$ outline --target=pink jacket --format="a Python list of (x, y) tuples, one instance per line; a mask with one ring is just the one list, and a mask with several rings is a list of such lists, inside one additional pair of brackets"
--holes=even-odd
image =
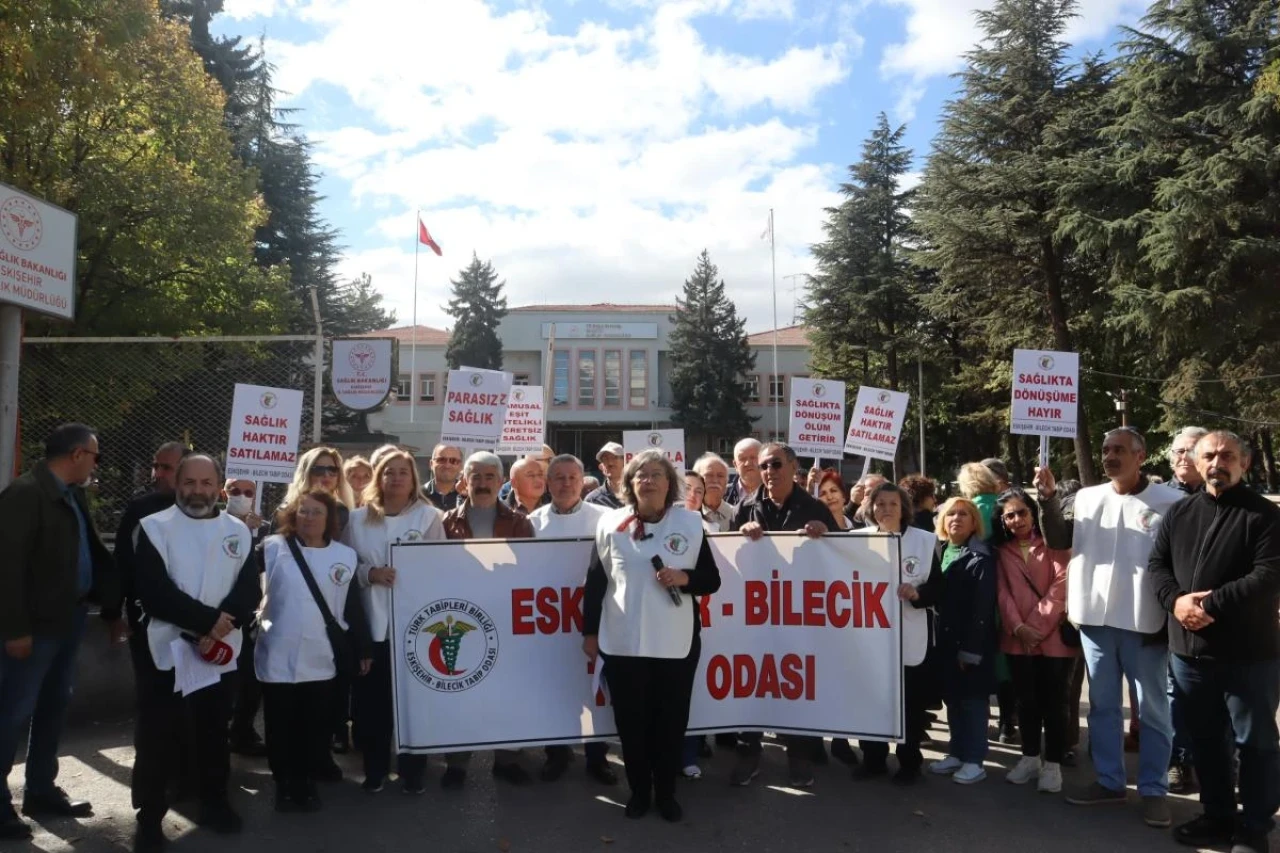
[[(1014, 540), (1003, 544), (997, 550), (998, 572), (998, 605), (1001, 618), (1000, 648), (1005, 654), (1024, 655), (1043, 655), (1051, 657), (1075, 657), (1080, 651), (1065, 645), (1060, 638), (1058, 628), (1065, 612), (1067, 567), (1071, 552), (1048, 549), (1043, 539), (1037, 536), (1032, 539), (1027, 561), (1023, 560), (1020, 544)], [(1023, 623), (1044, 635), (1044, 640), (1029, 651), (1013, 633)], [(1032, 584), (1046, 597), (1040, 598), (1032, 588)]]

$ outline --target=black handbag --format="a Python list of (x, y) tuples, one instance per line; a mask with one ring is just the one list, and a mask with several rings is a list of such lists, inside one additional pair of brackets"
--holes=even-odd
[(351, 678), (356, 670), (355, 652), (348, 634), (335, 619), (320, 591), (312, 573), (294, 536), (290, 536), (287, 540), (290, 551), (324, 620), (327, 638), (331, 646), (337, 676), (341, 678)]
[[(1065, 611), (1058, 627), (1059, 637), (1063, 644), (1069, 648), (1081, 648), (1081, 640), (1079, 630), (1069, 621)], [(1020, 573), (1028, 586), (1036, 595), (1039, 600), (1045, 597), (1031, 580), (1026, 571), (1022, 569)]]

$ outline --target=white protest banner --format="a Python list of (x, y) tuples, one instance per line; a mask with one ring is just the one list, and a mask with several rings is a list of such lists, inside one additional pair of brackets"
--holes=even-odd
[(1027, 350), (1013, 350), (1012, 400), (1010, 432), (1014, 434), (1069, 438), (1075, 438), (1078, 430), (1079, 357), (1077, 353)]
[(840, 460), (842, 454), (842, 439), (844, 431), (845, 384), (841, 381), (792, 377), (791, 382), (790, 445), (797, 455)]
[(332, 341), (331, 387), (337, 401), (351, 410), (362, 412), (374, 410), (383, 404), (390, 394), (393, 346), (394, 341), (390, 338), (358, 338), (354, 339), (336, 339)]
[(648, 450), (659, 450), (672, 462), (681, 474), (686, 467), (685, 460), (684, 429), (667, 429), (666, 430), (630, 431), (623, 431), (624, 463), (629, 462), (636, 454)]
[(542, 386), (513, 386), (510, 391), (507, 410), (500, 441), (495, 452), (508, 455), (516, 455), (542, 452), (545, 429), (545, 412), (543, 390)]
[(844, 451), (851, 454), (890, 461), (894, 460), (909, 400), (909, 394), (884, 389), (861, 386), (851, 416)]
[(297, 390), (236, 383), (234, 393), (225, 474), (227, 478), (246, 479), (261, 483), (288, 483), (292, 481), (297, 461), (304, 392)]
[[(391, 615), (397, 751), (423, 753), (577, 742), (615, 735), (614, 719), (581, 651), (582, 581), (593, 544), (589, 539), (425, 542), (392, 546), (391, 563), (398, 570)], [(691, 709), (689, 732), (764, 730), (793, 734), (900, 740), (903, 732), (901, 606), (895, 595), (899, 577), (899, 539), (887, 535), (830, 536), (817, 540), (791, 535), (770, 535), (755, 543), (733, 533), (708, 537), (723, 579), (720, 592), (700, 599), (701, 649)]]
[(0, 182), (0, 286), (0, 301), (64, 319), (74, 319), (75, 309), (77, 218), (75, 214)]
[(449, 372), (440, 443), (460, 446), (466, 448), (493, 448), (500, 440), (508, 404), (508, 398), (513, 376), (509, 372), (463, 367)]

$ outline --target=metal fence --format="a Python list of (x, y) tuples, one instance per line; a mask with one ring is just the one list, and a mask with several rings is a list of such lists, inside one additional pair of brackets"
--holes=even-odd
[[(43, 455), (43, 439), (56, 424), (72, 421), (84, 422), (99, 430), (101, 456), (96, 481), (90, 492), (95, 519), (101, 531), (114, 531), (128, 499), (146, 489), (153, 451), (165, 441), (178, 441), (221, 460), (226, 452), (234, 384), (243, 383), (298, 389), (304, 392), (302, 442), (311, 441), (316, 416), (315, 393), (317, 371), (323, 371), (323, 362), (317, 364), (315, 336), (280, 336), (274, 337), (140, 338), (32, 338), (23, 342), (19, 405), (23, 468)], [(282, 496), (284, 486), (264, 488), (263, 507), (272, 507)]]

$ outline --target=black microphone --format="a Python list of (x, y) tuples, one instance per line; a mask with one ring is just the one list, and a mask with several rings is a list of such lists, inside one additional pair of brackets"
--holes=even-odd
[[(675, 587), (666, 587), (667, 591), (672, 602), (679, 607), (683, 602), (683, 597), (679, 590)], [(651, 564), (654, 566), (655, 572), (661, 571), (665, 567), (661, 558), (655, 555), (651, 559)]]

